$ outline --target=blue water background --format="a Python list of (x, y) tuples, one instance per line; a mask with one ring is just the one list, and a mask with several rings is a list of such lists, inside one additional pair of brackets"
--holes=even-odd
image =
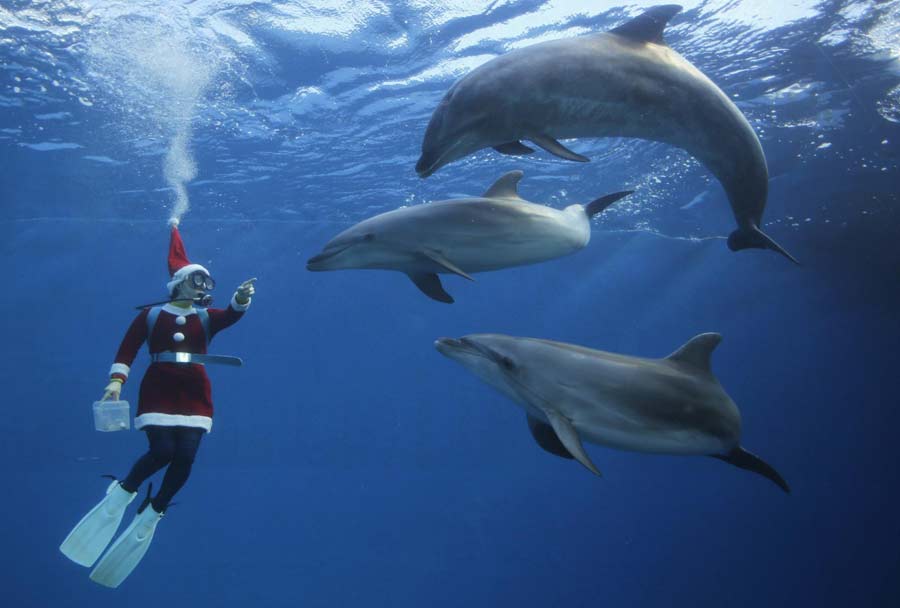
[[(168, 134), (156, 128), (140, 142), (141, 121), (127, 115), (128, 105), (90, 77), (88, 3), (14, 3), (4, 10), (0, 177), (1, 329), (6, 341), (2, 430), (3, 604), (17, 607), (102, 606), (891, 606), (900, 604), (900, 466), (897, 455), (900, 319), (896, 58), (889, 50), (860, 46), (863, 35), (896, 14), (896, 3), (811, 3), (808, 16), (764, 27), (724, 25), (731, 11), (766, 13), (762, 2), (701, 4), (677, 18), (669, 42), (738, 99), (761, 136), (773, 176), (765, 229), (803, 262), (799, 268), (771, 252), (730, 253), (723, 238), (734, 224), (720, 187), (682, 153), (646, 142), (574, 142), (596, 160), (587, 166), (482, 153), (422, 181), (411, 170), (429, 113), (457, 74), (447, 73), (382, 90), (372, 85), (415, 75), (450, 58), (453, 41), (525, 15), (541, 21), (542, 2), (474, 3), (446, 22), (432, 21), (435, 5), (392, 4), (387, 13), (354, 8), (362, 24), (348, 33), (312, 35), (271, 26), (287, 3), (207, 8), (256, 40), (260, 56), (238, 46), (211, 88), (237, 83), (225, 99), (206, 93), (195, 118), (191, 147), (199, 168), (182, 228), (190, 257), (213, 270), (220, 304), (246, 277), (259, 276), (257, 297), (241, 323), (215, 339), (211, 351), (245, 357), (242, 370), (211, 369), (216, 409), (214, 432), (205, 438), (191, 479), (161, 523), (146, 559), (118, 591), (100, 588), (56, 550), (69, 529), (103, 494), (105, 472), (122, 476), (145, 447), (140, 433), (95, 433), (89, 411), (136, 305), (164, 295), (167, 209), (173, 197), (160, 169)], [(745, 446), (777, 467), (794, 489), (788, 497), (766, 480), (710, 459), (640, 455), (587, 446), (604, 478), (536, 447), (519, 408), (432, 349), (434, 338), (486, 331), (543, 337), (641, 356), (663, 356), (703, 330), (726, 337), (712, 359), (715, 372), (743, 413)], [(522, 196), (558, 206), (637, 186), (636, 203), (599, 220), (587, 249), (570, 257), (531, 267), (443, 281), (458, 302), (450, 307), (426, 299), (401, 274), (381, 272), (308, 273), (303, 265), (334, 233), (375, 212), (459, 194), (478, 195), (502, 172), (523, 167)], [(510, 35), (520, 42), (581, 27), (602, 30), (619, 23), (626, 12), (603, 3)], [(292, 92), (312, 85), (324, 92), (313, 108), (291, 106)], [(147, 356), (142, 352), (123, 395), (133, 403)], [(509, 41), (489, 39), (461, 55), (504, 52)], [(386, 45), (404, 31), (407, 45)]]

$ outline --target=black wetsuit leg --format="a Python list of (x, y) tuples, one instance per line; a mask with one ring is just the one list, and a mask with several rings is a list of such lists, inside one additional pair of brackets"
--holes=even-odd
[(134, 493), (145, 480), (164, 467), (168, 466), (160, 491), (152, 500), (154, 511), (163, 512), (175, 494), (184, 484), (188, 478), (202, 437), (205, 433), (204, 429), (189, 427), (149, 426), (144, 428), (149, 442), (149, 450), (134, 465), (129, 474), (121, 483), (124, 490)]
[(147, 436), (149, 444), (149, 449), (133, 466), (127, 477), (120, 483), (127, 492), (136, 492), (143, 482), (171, 462), (174, 456), (176, 447), (175, 434), (175, 427), (155, 426), (145, 426), (144, 430)]
[(154, 510), (161, 513), (165, 510), (174, 496), (185, 484), (190, 474), (202, 438), (205, 433), (204, 429), (192, 427), (173, 427), (177, 429), (175, 436), (175, 445), (173, 457), (165, 473), (160, 490), (152, 500)]

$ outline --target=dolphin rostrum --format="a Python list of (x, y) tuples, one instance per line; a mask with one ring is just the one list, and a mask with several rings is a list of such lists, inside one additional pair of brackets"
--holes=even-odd
[(450, 273), (472, 280), (471, 274), (546, 261), (578, 251), (589, 243), (591, 233), (590, 218), (632, 191), (625, 191), (605, 196), (586, 205), (571, 205), (562, 210), (528, 202), (518, 197), (517, 186), (524, 173), (512, 171), (502, 176), (479, 198), (454, 199), (401, 208), (364, 220), (341, 233), (326, 244), (322, 253), (308, 260), (307, 269), (314, 271), (349, 269), (385, 269), (405, 272), (420, 290), (439, 302), (452, 303), (453, 299), (443, 288), (438, 273)]
[(625, 450), (662, 454), (711, 456), (766, 477), (786, 492), (790, 491), (788, 484), (774, 468), (740, 446), (741, 418), (739, 411), (711, 371), (710, 360), (712, 352), (722, 339), (718, 333), (704, 333), (693, 338), (669, 356), (661, 359), (650, 359), (621, 355), (553, 341), (493, 334), (474, 334), (459, 339), (441, 338), (434, 344), (440, 353), (461, 364), (490, 385), (501, 391), (524, 408), (531, 433), (542, 448), (558, 456), (575, 459), (595, 474), (600, 474), (583, 447), (583, 441)]
[(668, 21), (682, 9), (676, 5), (657, 6), (611, 31), (541, 43), (513, 51), (486, 62), (456, 82), (446, 94), (428, 123), (416, 172), (425, 178), (445, 165), (484, 148), (492, 148), (504, 154), (523, 155), (535, 151), (521, 142), (526, 140), (563, 159), (585, 162), (589, 159), (568, 149), (557, 140), (587, 137), (625, 137), (661, 141), (684, 149), (703, 163), (722, 182), (739, 227), (728, 238), (729, 249), (769, 248), (796, 262), (792, 256), (759, 229), (768, 194), (768, 172), (762, 147), (750, 124), (731, 100), (706, 76), (663, 42), (663, 31)]

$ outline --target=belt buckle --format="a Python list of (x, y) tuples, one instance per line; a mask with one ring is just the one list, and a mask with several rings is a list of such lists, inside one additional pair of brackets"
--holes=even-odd
[(175, 352), (175, 363), (191, 363), (191, 353), (181, 352)]

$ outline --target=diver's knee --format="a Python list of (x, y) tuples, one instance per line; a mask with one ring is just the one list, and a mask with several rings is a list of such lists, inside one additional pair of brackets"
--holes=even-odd
[(196, 454), (194, 450), (176, 450), (173, 456), (172, 461), (173, 463), (177, 463), (183, 466), (192, 466), (195, 460)]
[(153, 446), (150, 453), (156, 462), (161, 465), (166, 465), (172, 462), (176, 457), (176, 451), (174, 445), (168, 445), (165, 444)]

